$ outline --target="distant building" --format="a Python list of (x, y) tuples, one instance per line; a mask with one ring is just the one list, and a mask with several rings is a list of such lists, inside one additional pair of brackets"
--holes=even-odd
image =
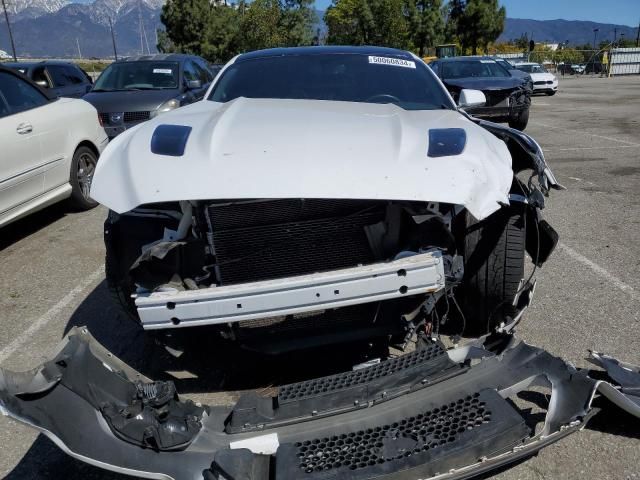
[(0, 60), (11, 59), (12, 57), (6, 51), (2, 50), (0, 50)]
[(558, 49), (560, 44), (558, 43), (544, 43), (543, 46), (550, 49), (550, 50), (555, 51)]

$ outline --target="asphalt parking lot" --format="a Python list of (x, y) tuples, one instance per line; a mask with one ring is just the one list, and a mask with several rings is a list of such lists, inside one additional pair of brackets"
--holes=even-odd
[[(555, 97), (535, 96), (527, 132), (539, 141), (559, 181), (569, 189), (564, 192), (553, 192), (545, 211), (546, 217), (561, 235), (561, 244), (548, 263), (537, 273), (538, 283), (535, 301), (518, 331), (519, 337), (583, 367), (588, 367), (585, 357), (589, 349), (601, 351), (632, 363), (640, 364), (640, 126), (640, 76), (621, 78), (560, 78), (560, 91)], [(104, 283), (102, 225), (106, 212), (102, 207), (86, 213), (71, 213), (60, 204), (0, 230), (0, 365), (22, 371), (35, 366), (54, 351), (58, 343), (71, 327), (86, 324), (94, 336), (116, 354), (140, 369), (145, 363), (146, 350), (141, 334), (113, 306)], [(503, 480), (566, 479), (640, 479), (640, 420), (611, 410), (596, 417), (586, 429), (546, 449), (537, 456), (491, 477)], [(4, 416), (0, 420), (0, 473), (7, 479), (53, 478), (110, 480), (127, 478), (82, 464), (66, 456), (46, 438)], [(176, 365), (178, 390), (193, 396), (225, 402), (224, 396), (208, 397), (208, 384), (224, 385), (224, 379), (210, 379), (216, 374), (204, 355), (185, 374), (183, 365)]]

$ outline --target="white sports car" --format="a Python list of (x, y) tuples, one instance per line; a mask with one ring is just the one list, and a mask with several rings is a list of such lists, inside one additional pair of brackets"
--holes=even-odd
[[(114, 296), (146, 331), (210, 325), (220, 336), (274, 352), (339, 341), (392, 337), (400, 345), (418, 331), (485, 332), (517, 323), (534, 287), (524, 276), (525, 249), (539, 266), (547, 259), (558, 237), (540, 215), (544, 193), (560, 187), (551, 173), (536, 142), (522, 132), (472, 118), (459, 110), (440, 81), (418, 57), (400, 50), (369, 47), (316, 47), (267, 50), (239, 55), (223, 68), (204, 100), (131, 129), (114, 140), (106, 150), (96, 172), (91, 195), (111, 210), (105, 226), (107, 280)], [(462, 90), (459, 103), (466, 106), (484, 103), (482, 91)], [(515, 177), (522, 170), (533, 170), (528, 184)]]
[(97, 111), (89, 104), (81, 100), (66, 98), (62, 99), (54, 98), (18, 73), (0, 66), (0, 143), (2, 150), (0, 157), (0, 227), (53, 203), (70, 198), (75, 208), (84, 209), (95, 207), (98, 203), (90, 197), (90, 186), (99, 155), (108, 143), (107, 135), (99, 122)]
[(522, 71), (530, 74), (533, 82), (533, 93), (544, 93), (550, 96), (554, 95), (558, 90), (558, 80), (556, 76), (549, 72), (541, 65), (536, 63), (527, 62), (525, 63), (519, 63), (515, 65), (516, 68)]

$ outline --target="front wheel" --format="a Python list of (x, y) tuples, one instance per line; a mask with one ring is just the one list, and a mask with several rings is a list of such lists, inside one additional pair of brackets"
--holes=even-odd
[(510, 127), (520, 131), (524, 131), (528, 123), (529, 117), (529, 108), (525, 108), (527, 109), (523, 110), (517, 115), (510, 118), (508, 123)]
[(70, 176), (70, 183), (72, 187), (71, 201), (74, 207), (80, 210), (87, 210), (95, 207), (99, 204), (90, 197), (90, 191), (91, 185), (97, 164), (98, 157), (93, 150), (85, 146), (81, 146), (75, 152), (72, 161)]
[(488, 333), (502, 323), (508, 323), (517, 313), (513, 303), (524, 274), (525, 244), (526, 233), (525, 212), (521, 206), (516, 205), (502, 208), (487, 218), (479, 222), (467, 213), (467, 224), (464, 245), (465, 264), (463, 290), (463, 309), (466, 321), (467, 333), (478, 334)]

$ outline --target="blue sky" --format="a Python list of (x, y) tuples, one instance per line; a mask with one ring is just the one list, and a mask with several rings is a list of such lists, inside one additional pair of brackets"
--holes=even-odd
[[(507, 8), (507, 17), (543, 20), (555, 19), (578, 20), (586, 20), (598, 22), (633, 26), (637, 26), (640, 19), (640, 0), (500, 0), (500, 3)], [(317, 8), (324, 9), (331, 4), (331, 0), (316, 0)]]

